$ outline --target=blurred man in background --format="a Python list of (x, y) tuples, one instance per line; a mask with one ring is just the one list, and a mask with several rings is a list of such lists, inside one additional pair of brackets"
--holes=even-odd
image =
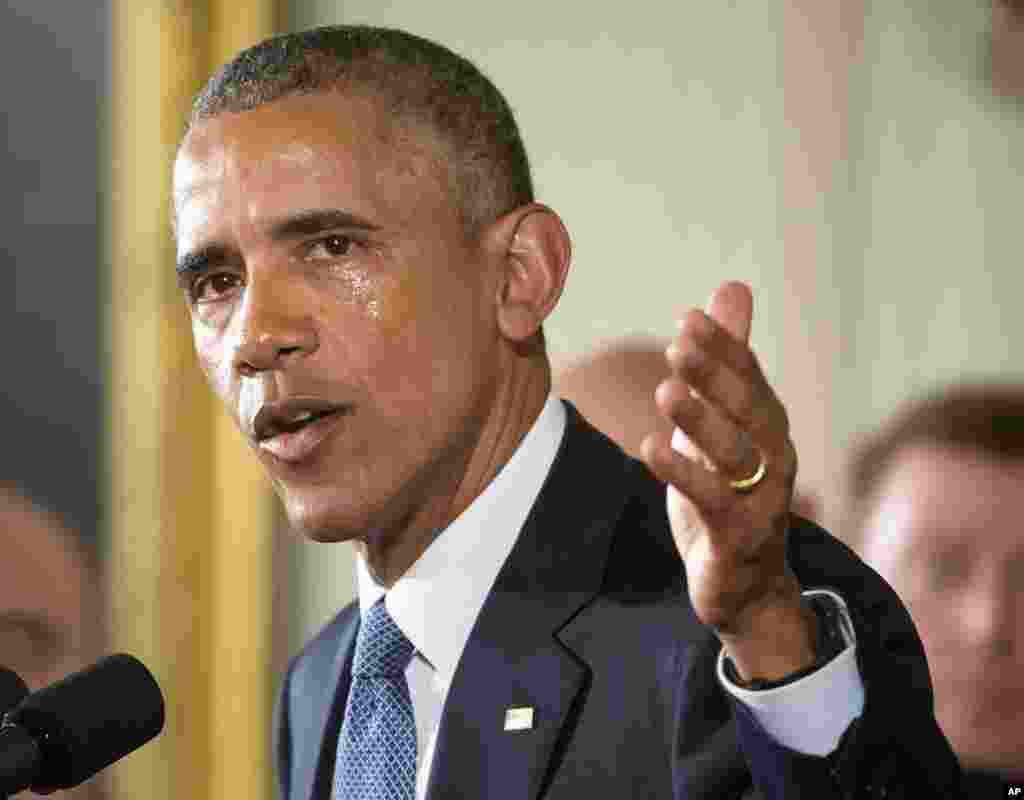
[(1024, 385), (1004, 386), (978, 384), (956, 386), (935, 392), (908, 406), (861, 447), (852, 463), (853, 539), (865, 559), (899, 592), (921, 633), (935, 689), (936, 717), (964, 766), (978, 783), (1024, 779), (1024, 527)]
[[(58, 516), (37, 506), (18, 490), (10, 486), (0, 485), (0, 664), (18, 673), (32, 691), (38, 690), (90, 664), (102, 655), (104, 618), (101, 588), (95, 554), (89, 551), (78, 534), (66, 526)], [(80, 800), (98, 800), (105, 796), (101, 775), (59, 796)], [(35, 796), (25, 791), (21, 796)]]
[[(589, 422), (612, 439), (633, 458), (641, 458), (641, 442), (651, 431), (670, 437), (673, 426), (658, 409), (655, 402), (655, 389), (667, 376), (666, 352), (669, 342), (649, 337), (620, 338), (556, 370), (553, 379), (555, 394), (572, 403)], [(798, 487), (793, 497), (792, 512), (810, 520), (819, 521), (819, 503), (813, 493)]]

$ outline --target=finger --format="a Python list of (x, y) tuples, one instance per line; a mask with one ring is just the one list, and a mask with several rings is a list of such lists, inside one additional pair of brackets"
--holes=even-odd
[(683, 430), (673, 424), (671, 439), (671, 447), (682, 454), (701, 463), (711, 464), (697, 446), (695, 442), (686, 435)]
[(734, 338), (730, 332), (716, 321), (699, 309), (691, 309), (679, 322), (679, 334), (674, 343), (682, 347), (682, 342), (688, 340), (708, 354), (720, 359), (742, 376), (753, 378), (763, 378), (757, 359), (747, 344)]
[(754, 391), (751, 379), (741, 375), (720, 360), (711, 356), (705, 349), (688, 337), (682, 337), (666, 350), (666, 356), (675, 377), (683, 381), (695, 390), (704, 400), (717, 407), (741, 428), (750, 430), (754, 425)]
[(700, 465), (695, 461), (675, 451), (660, 435), (650, 434), (641, 443), (641, 457), (653, 474), (661, 481), (673, 486), (699, 508), (709, 514), (720, 513), (736, 503), (736, 495), (725, 477)]
[(747, 344), (750, 337), (753, 309), (753, 299), (751, 290), (746, 284), (736, 281), (730, 281), (719, 286), (712, 295), (707, 306), (707, 314), (730, 333), (732, 337), (740, 343)]
[(714, 469), (733, 478), (745, 477), (754, 473), (758, 466), (760, 457), (753, 446), (752, 438), (719, 409), (692, 394), (688, 385), (679, 379), (671, 378), (659, 384), (655, 394), (656, 404), (663, 414), (671, 418), (677, 427), (713, 465)]

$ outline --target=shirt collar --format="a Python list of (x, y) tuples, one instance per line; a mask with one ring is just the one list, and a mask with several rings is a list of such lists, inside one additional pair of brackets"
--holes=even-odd
[[(560, 400), (550, 392), (544, 406), (518, 448), (486, 488), (436, 539), (387, 594), (386, 605), (392, 618), (418, 651), (437, 671), (437, 675), (446, 692), (485, 598), (511, 550), (551, 468), (566, 428), (566, 411)], [(365, 613), (386, 591), (374, 582), (360, 556), (357, 561), (360, 610)]]

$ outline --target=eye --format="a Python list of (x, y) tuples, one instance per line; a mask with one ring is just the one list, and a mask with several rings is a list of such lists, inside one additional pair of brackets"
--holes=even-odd
[(1024, 592), (1024, 555), (1009, 558), (1007, 565), (1007, 571), (1009, 578), (1009, 584), (1019, 592)]
[(929, 585), (934, 590), (952, 588), (961, 584), (965, 581), (969, 572), (968, 560), (963, 554), (955, 552), (944, 552), (933, 555), (926, 563), (926, 573)]
[(314, 258), (335, 259), (349, 255), (354, 243), (353, 238), (340, 234), (333, 234), (323, 237), (311, 243), (308, 254)]
[(240, 283), (239, 277), (233, 273), (227, 272), (218, 272), (200, 278), (191, 286), (191, 293), (194, 301), (199, 303), (216, 301), (222, 299), (236, 289)]

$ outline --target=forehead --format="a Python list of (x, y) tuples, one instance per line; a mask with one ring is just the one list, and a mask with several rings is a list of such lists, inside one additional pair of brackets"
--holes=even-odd
[(899, 548), (925, 548), (978, 543), (987, 551), (1007, 557), (1024, 551), (1024, 464), (993, 459), (981, 451), (969, 448), (928, 444), (909, 446), (895, 455), (879, 483), (868, 533), (873, 544)]
[(222, 113), (196, 124), (182, 143), (174, 168), (174, 203), (179, 236), (209, 223), (211, 211), (224, 211), (252, 220), (282, 216), (301, 208), (340, 208), (378, 220), (406, 221), (418, 204), (451, 204), (447, 186), (447, 170), (439, 148), (426, 134), (396, 122), (375, 99), (360, 94), (322, 93), (288, 96), (248, 111)]

